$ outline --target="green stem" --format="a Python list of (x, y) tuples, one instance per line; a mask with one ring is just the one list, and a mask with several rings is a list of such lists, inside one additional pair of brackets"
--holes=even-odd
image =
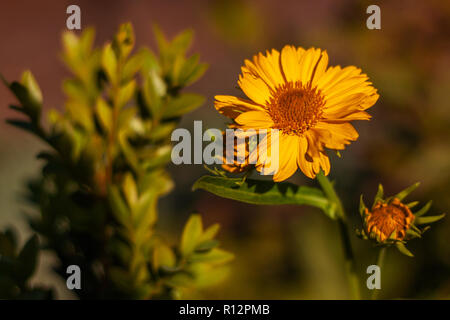
[(347, 225), (347, 217), (341, 201), (329, 179), (321, 171), (316, 176), (319, 183), (328, 199), (336, 205), (337, 220), (341, 236), (341, 239), (345, 262), (345, 267), (347, 275), (348, 283), (352, 299), (360, 299), (360, 292), (359, 281), (356, 270), (356, 264), (352, 248)]
[[(380, 273), (383, 267), (387, 249), (386, 247), (382, 247), (379, 251), (377, 260), (376, 264), (380, 269)], [(376, 300), (381, 289), (373, 289), (371, 298), (372, 300)]]

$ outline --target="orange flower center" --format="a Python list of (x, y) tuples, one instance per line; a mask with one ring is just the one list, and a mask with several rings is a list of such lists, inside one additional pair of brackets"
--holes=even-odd
[(366, 225), (368, 234), (373, 232), (378, 236), (380, 241), (384, 241), (392, 235), (395, 240), (402, 240), (406, 236), (406, 232), (410, 227), (415, 217), (407, 206), (401, 203), (399, 199), (395, 198), (392, 202), (388, 204), (379, 202), (371, 212), (366, 211)]
[(277, 88), (275, 92), (273, 93), (268, 105), (269, 113), (274, 123), (274, 128), (282, 130), (284, 133), (300, 135), (315, 125), (320, 119), (322, 115), (325, 102), (324, 98), (319, 89), (313, 88), (309, 85), (303, 85), (298, 81), (294, 83), (289, 82)]

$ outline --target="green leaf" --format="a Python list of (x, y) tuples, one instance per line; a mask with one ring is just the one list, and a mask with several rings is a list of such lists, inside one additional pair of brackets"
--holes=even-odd
[(366, 207), (367, 208), (365, 204), (363, 199), (363, 195), (361, 194), (360, 198), (359, 211), (361, 218), (364, 215), (365, 211)]
[(20, 253), (17, 259), (19, 264), (19, 270), (17, 270), (20, 278), (25, 281), (27, 279), (34, 273), (36, 267), (38, 255), (39, 245), (38, 236), (34, 235), (27, 241)]
[(299, 205), (310, 205), (321, 209), (328, 214), (332, 207), (329, 201), (319, 189), (305, 186), (297, 186), (293, 184), (284, 182), (282, 183), (275, 183), (271, 181), (262, 181), (247, 179), (240, 186), (235, 183), (243, 181), (239, 178), (230, 178), (215, 176), (203, 176), (193, 184), (193, 190), (202, 189), (222, 197), (252, 204), (269, 205), (294, 204)]
[(135, 39), (133, 27), (132, 27), (131, 23), (125, 23), (120, 25), (119, 29), (117, 33), (114, 38), (113, 45), (114, 48), (119, 55), (119, 57), (123, 59), (127, 57), (131, 52), (133, 48), (135, 43)]
[(206, 252), (218, 246), (219, 244), (220, 243), (216, 240), (208, 240), (201, 242), (196, 246), (195, 251), (196, 252)]
[[(9, 87), (10, 89), (21, 103), (23, 108), (26, 113), (32, 120), (37, 121), (40, 116), (42, 105), (38, 102), (37, 97), (34, 97), (32, 92), (26, 87), (22, 84), (17, 82), (12, 82)], [(29, 79), (32, 76), (28, 76)], [(27, 81), (33, 81), (28, 79)]]
[(194, 54), (184, 62), (179, 73), (177, 82), (181, 85), (184, 86), (191, 84), (200, 78), (204, 74), (208, 67), (208, 64), (199, 64), (199, 54)]
[(383, 201), (384, 193), (383, 187), (382, 184), (379, 184), (377, 192), (374, 198), (373, 206), (372, 209), (379, 201)]
[(100, 97), (97, 101), (96, 106), (96, 113), (100, 123), (103, 129), (107, 132), (111, 131), (112, 125), (112, 114), (111, 107), (107, 104), (105, 100)]
[(217, 265), (226, 263), (234, 259), (234, 255), (231, 253), (224, 250), (218, 248), (214, 248), (206, 253), (195, 253), (189, 258), (189, 262), (195, 263), (196, 262), (201, 262), (205, 263), (205, 262)]
[(401, 201), (402, 200), (418, 187), (420, 184), (420, 182), (418, 182), (414, 184), (400, 192), (394, 196), (393, 197), (393, 198), (397, 198)]
[(193, 31), (188, 29), (188, 30), (183, 31), (176, 36), (173, 40), (170, 45), (171, 49), (176, 55), (180, 54), (184, 54), (192, 43), (193, 35)]
[(130, 172), (126, 172), (125, 175), (122, 186), (122, 190), (126, 200), (130, 208), (134, 206), (138, 199), (138, 195), (137, 188), (136, 184), (132, 175)]
[(119, 223), (120, 223), (124, 226), (130, 226), (130, 213), (128, 208), (120, 193), (119, 189), (115, 186), (110, 186), (108, 192), (108, 197), (112, 212)]
[(445, 217), (445, 213), (437, 216), (417, 217), (414, 222), (417, 225), (427, 224), (435, 222)]
[(405, 205), (407, 206), (407, 207), (411, 209), (412, 208), (416, 206), (419, 202), (420, 201), (415, 201), (411, 202)]
[(101, 60), (102, 66), (108, 78), (113, 84), (117, 84), (117, 66), (118, 64), (116, 56), (111, 44), (109, 43), (110, 44), (106, 44), (104, 48), (103, 48)]
[(186, 93), (170, 100), (169, 101), (164, 111), (164, 118), (170, 118), (180, 116), (189, 112), (199, 107), (204, 103), (205, 99), (202, 95), (194, 94), (190, 93)]
[(122, 71), (122, 80), (126, 82), (133, 78), (136, 73), (141, 69), (145, 62), (148, 57), (149, 52), (145, 49), (142, 49), (137, 53), (130, 58), (125, 64)]
[(162, 97), (166, 95), (167, 87), (165, 83), (158, 73), (154, 70), (150, 70), (150, 72), (146, 75), (143, 86), (142, 91), (143, 89), (143, 96), (145, 101), (145, 105), (150, 109), (148, 111), (154, 116), (159, 116), (162, 101)]
[(167, 267), (172, 268), (174, 267), (176, 262), (176, 258), (174, 253), (171, 248), (166, 245), (162, 244), (158, 244), (155, 249), (153, 253), (153, 266), (155, 270), (159, 269), (161, 267)]
[(402, 242), (397, 242), (396, 245), (397, 249), (403, 254), (410, 257), (414, 257), (414, 256), (405, 246)]
[(35, 130), (32, 124), (28, 122), (20, 120), (8, 119), (5, 121), (9, 124), (19, 128), (26, 131), (33, 133), (35, 133)]
[(207, 228), (203, 233), (201, 237), (200, 241), (204, 241), (211, 240), (216, 236), (220, 228), (220, 225), (216, 223), (216, 224), (213, 225)]
[(406, 232), (406, 234), (412, 238), (421, 238), (421, 233), (416, 231), (417, 230), (412, 229), (408, 229)]
[(182, 256), (187, 256), (191, 254), (194, 250), (198, 243), (203, 231), (201, 216), (197, 214), (193, 214), (189, 219), (184, 228), (181, 241), (180, 249)]
[(425, 214), (430, 208), (432, 204), (432, 200), (431, 200), (427, 202), (426, 205), (423, 206), (420, 210), (413, 214), (417, 217), (419, 217)]
[(16, 237), (14, 233), (11, 229), (8, 229), (4, 232), (0, 232), (0, 256), (9, 257), (11, 258), (15, 256), (16, 248)]
[(161, 30), (158, 25), (154, 24), (153, 27), (153, 32), (157, 42), (158, 47), (160, 51), (164, 51), (166, 50), (168, 46), (168, 42), (166, 38)]
[(124, 85), (119, 89), (118, 98), (117, 105), (118, 103), (119, 108), (121, 108), (127, 104), (133, 96), (135, 92), (136, 88), (136, 82), (137, 81), (133, 80)]
[(33, 106), (39, 107), (42, 105), (43, 99), (41, 91), (38, 84), (36, 80), (32, 74), (31, 71), (27, 70), (22, 75), (22, 77), (21, 82), (23, 86), (27, 88), (30, 102)]

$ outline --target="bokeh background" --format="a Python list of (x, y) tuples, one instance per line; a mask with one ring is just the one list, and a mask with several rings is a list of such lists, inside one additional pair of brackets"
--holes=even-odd
[[(61, 33), (65, 29), (67, 5), (74, 4), (81, 6), (82, 27), (93, 26), (97, 29), (97, 45), (110, 39), (121, 22), (131, 21), (134, 26), (138, 45), (154, 46), (151, 27), (156, 22), (170, 37), (187, 27), (195, 30), (195, 41), (192, 51), (197, 52), (211, 65), (204, 77), (189, 90), (207, 96), (207, 104), (184, 119), (180, 126), (191, 129), (194, 120), (203, 120), (204, 127), (224, 128), (227, 120), (213, 109), (214, 94), (239, 94), (236, 82), (243, 60), (260, 51), (272, 48), (280, 49), (286, 44), (319, 47), (328, 51), (331, 65), (356, 65), (369, 75), (382, 97), (371, 110), (373, 121), (355, 124), (361, 137), (342, 153), (342, 158), (333, 157), (331, 175), (350, 215), (353, 229), (359, 228), (358, 201), (362, 192), (369, 203), (376, 192), (378, 183), (383, 183), (388, 194), (393, 194), (414, 182), (422, 181), (421, 187), (411, 196), (411, 200), (435, 200), (430, 214), (447, 213), (450, 206), (450, 1), (338, 1), (326, 0), (304, 1), (293, 0), (277, 1), (262, 0), (146, 1), (30, 1), (18, 0), (0, 3), (0, 72), (9, 80), (17, 79), (24, 69), (31, 69), (44, 92), (45, 109), (60, 108), (65, 103), (60, 81), (68, 75), (59, 57)], [(171, 171), (177, 185), (175, 191), (162, 200), (159, 227), (173, 235), (174, 242), (190, 212), (201, 212), (207, 225), (218, 221), (222, 226), (220, 237), (224, 248), (236, 254), (228, 280), (212, 288), (188, 293), (184, 298), (205, 299), (332, 299), (348, 297), (336, 225), (316, 209), (290, 206), (266, 207), (244, 204), (214, 196), (202, 191), (191, 192), (192, 183), (206, 172), (201, 165), (172, 166)], [(394, 250), (389, 250), (386, 267), (382, 271), (382, 285), (381, 298), (450, 298), (450, 217), (435, 224), (422, 240), (413, 240), (408, 247), (417, 255), (412, 260)], [(26, 179), (39, 173), (40, 163), (34, 156), (44, 146), (32, 137), (5, 124), (4, 120), (13, 114), (6, 107), (15, 100), (4, 86), (0, 86), (0, 226), (13, 225), (23, 240), (29, 233), (23, 214), (29, 211), (19, 197)], [(58, 261), (50, 254), (43, 254), (34, 282), (55, 285), (58, 298), (72, 298), (71, 293), (64, 289), (64, 282), (52, 274), (51, 266)], [(377, 250), (370, 244), (353, 236), (352, 241), (356, 251), (364, 286), (366, 266), (375, 263)], [(366, 7), (377, 3), (381, 9), (381, 30), (367, 30), (366, 25)], [(298, 172), (290, 181), (300, 184), (316, 185)]]

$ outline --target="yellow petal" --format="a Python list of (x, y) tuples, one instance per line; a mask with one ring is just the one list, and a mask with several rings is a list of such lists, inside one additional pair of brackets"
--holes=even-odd
[(299, 142), (299, 154), (297, 160), (297, 165), (306, 176), (312, 179), (315, 178), (315, 174), (313, 170), (313, 164), (310, 160), (309, 162), (306, 157), (307, 147), (308, 146), (307, 141), (305, 137), (300, 137)]
[(308, 144), (307, 149), (307, 153), (311, 158), (318, 157), (320, 156), (320, 152), (323, 150), (323, 146), (320, 135), (315, 133), (318, 131), (309, 130), (307, 131), (306, 131), (304, 135), (306, 139)]
[[(304, 84), (306, 84), (313, 81), (313, 74), (315, 78), (315, 72), (317, 71), (317, 67), (319, 67), (319, 72), (323, 72), (322, 68), (324, 68), (323, 64), (318, 64), (322, 60), (323, 52), (319, 49), (311, 48), (306, 50), (300, 58), (299, 62), (300, 70), (300, 81)], [(324, 59), (324, 63), (328, 63), (328, 59)]]
[(276, 182), (284, 181), (293, 175), (296, 171), (298, 167), (297, 164), (297, 159), (299, 155), (299, 147), (300, 145), (298, 136), (281, 134), (280, 137), (279, 167), (273, 178), (273, 180)]
[(276, 50), (272, 49), (271, 53), (268, 50), (265, 57), (261, 52), (253, 57), (253, 62), (246, 60), (245, 63), (246, 70), (251, 73), (255, 76), (261, 78), (271, 90), (274, 90), (285, 82), (282, 73), (280, 69), (280, 53)]
[(323, 170), (325, 175), (328, 175), (330, 171), (330, 163), (329, 158), (325, 153), (321, 153), (320, 156), (320, 165)]
[(301, 80), (300, 78), (301, 72), (299, 63), (300, 57), (296, 48), (292, 46), (286, 45), (281, 52), (281, 63), (284, 75), (287, 82), (296, 82)]
[(273, 124), (273, 122), (270, 116), (267, 112), (263, 111), (249, 111), (241, 114), (237, 117), (236, 116), (235, 121), (243, 127), (246, 128), (262, 129), (271, 128)]
[(252, 100), (258, 104), (263, 105), (269, 100), (271, 96), (270, 89), (262, 79), (256, 76), (249, 72), (245, 72), (245, 68), (243, 68), (243, 74), (239, 76), (239, 79), (238, 83), (241, 88), (247, 96)]

